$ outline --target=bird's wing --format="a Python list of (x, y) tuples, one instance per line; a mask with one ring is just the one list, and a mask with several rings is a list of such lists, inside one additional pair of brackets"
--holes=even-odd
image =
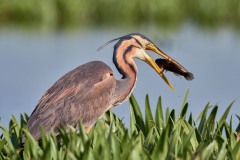
[(85, 126), (90, 125), (98, 118), (107, 110), (112, 106), (112, 96), (115, 90), (116, 81), (113, 75), (112, 71), (107, 65), (102, 62), (97, 61), (93, 61), (80, 66), (73, 70), (69, 72), (61, 78), (49, 89), (46, 92), (39, 101), (35, 109), (31, 115), (28, 121), (28, 126), (32, 135), (37, 139), (41, 136), (40, 135), (39, 126), (43, 126), (45, 131), (49, 132), (56, 129), (60, 125), (64, 126), (68, 124), (74, 126), (78, 124), (80, 119)]

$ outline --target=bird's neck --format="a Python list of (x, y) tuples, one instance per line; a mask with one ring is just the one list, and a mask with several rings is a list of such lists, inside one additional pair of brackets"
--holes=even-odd
[(125, 49), (119, 48), (113, 52), (115, 52), (114, 54), (113, 61), (117, 69), (122, 76), (123, 77), (119, 80), (117, 80), (117, 82), (115, 92), (116, 99), (115, 103), (116, 105), (124, 101), (125, 100), (127, 100), (131, 93), (135, 84), (137, 77), (137, 69), (136, 64), (133, 60), (133, 58), (134, 46), (129, 46)]

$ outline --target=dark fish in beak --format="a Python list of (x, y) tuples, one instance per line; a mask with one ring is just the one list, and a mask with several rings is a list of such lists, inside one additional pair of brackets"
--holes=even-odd
[(173, 72), (174, 74), (184, 76), (185, 79), (188, 80), (193, 80), (194, 78), (193, 74), (191, 72), (185, 71), (185, 68), (184, 70), (178, 66), (174, 63), (169, 60), (165, 59), (162, 59), (160, 58), (155, 60), (156, 63), (159, 67), (160, 68), (164, 71), (164, 70), (167, 71)]

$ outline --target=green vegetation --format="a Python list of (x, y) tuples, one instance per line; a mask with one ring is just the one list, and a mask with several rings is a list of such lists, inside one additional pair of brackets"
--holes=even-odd
[[(21, 121), (19, 125), (14, 116), (11, 121), (9, 130), (1, 126), (3, 135), (0, 138), (0, 159), (51, 159), (55, 160), (70, 159), (102, 159), (106, 160), (111, 159), (181, 159), (219, 159), (217, 160), (231, 159), (235, 160), (240, 159), (240, 137), (236, 135), (240, 130), (240, 124), (236, 130), (232, 129), (232, 117), (229, 124), (225, 121), (233, 103), (228, 106), (220, 119), (216, 123), (216, 118), (218, 107), (207, 104), (203, 111), (199, 115), (196, 122), (191, 115), (187, 117), (186, 113), (188, 108), (188, 104), (185, 97), (180, 114), (176, 115), (175, 110), (171, 110), (167, 108), (164, 115), (160, 97), (159, 99), (154, 117), (150, 108), (149, 99), (146, 95), (145, 112), (145, 118), (142, 113), (133, 95), (130, 99), (130, 129), (127, 129), (119, 118), (110, 111), (106, 113), (102, 120), (97, 122), (95, 127), (88, 136), (84, 131), (84, 127), (80, 124), (80, 133), (73, 128), (69, 133), (62, 129), (58, 138), (42, 132), (42, 141), (41, 143), (34, 140), (25, 128), (26, 124), (27, 115), (21, 117)], [(20, 138), (24, 131), (27, 139), (23, 148), (20, 147)]]
[(150, 1), (136, 0), (123, 0), (119, 1), (111, 0), (42, 0), (39, 1), (35, 0), (0, 0), (0, 25), (12, 24), (15, 25), (17, 24), (41, 26), (48, 26), (57, 28), (67, 26), (86, 26), (113, 25), (124, 26), (144, 24), (154, 24), (158, 26), (171, 25), (178, 25), (185, 21), (189, 21), (204, 25), (217, 25), (224, 24), (231, 25), (236, 27), (240, 26), (240, 0), (230, 0), (226, 1), (220, 0), (174, 0), (154, 0)]

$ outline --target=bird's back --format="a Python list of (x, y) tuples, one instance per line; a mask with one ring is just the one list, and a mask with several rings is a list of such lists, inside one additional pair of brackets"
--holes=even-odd
[(42, 126), (46, 132), (57, 131), (57, 129), (60, 125), (64, 126), (69, 125), (76, 126), (80, 119), (86, 127), (90, 125), (108, 109), (111, 107), (111, 101), (113, 101), (111, 98), (114, 93), (115, 89), (116, 81), (113, 75), (111, 68), (104, 63), (100, 61), (94, 61), (87, 63), (80, 66), (71, 71), (66, 74), (53, 84), (53, 86), (48, 89), (39, 101), (35, 109), (31, 115), (27, 123), (31, 133), (35, 139), (40, 139), (40, 134), (39, 127)]

